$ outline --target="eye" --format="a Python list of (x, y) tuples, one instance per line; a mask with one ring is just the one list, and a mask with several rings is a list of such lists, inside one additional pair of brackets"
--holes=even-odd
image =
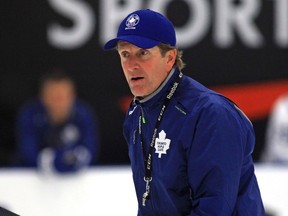
[(120, 55), (122, 58), (126, 58), (130, 55), (129, 54), (127, 51), (122, 51), (120, 54)]
[(138, 50), (136, 55), (137, 55), (138, 58), (144, 59), (148, 58), (150, 52), (148, 51), (150, 50), (145, 49), (141, 49), (139, 50)]
[(149, 51), (144, 49), (140, 50), (140, 54), (139, 52), (140, 56), (144, 56), (148, 55)]

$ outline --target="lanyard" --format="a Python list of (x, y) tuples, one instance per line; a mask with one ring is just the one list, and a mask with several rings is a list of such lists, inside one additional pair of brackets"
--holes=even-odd
[[(152, 156), (153, 150), (155, 146), (156, 134), (157, 136), (158, 129), (162, 120), (163, 115), (171, 100), (180, 83), (182, 76), (183, 78), (183, 74), (184, 73), (180, 72), (178, 77), (171, 88), (169, 92), (166, 96), (165, 98), (154, 128), (153, 135), (150, 144), (147, 157), (145, 158), (146, 155), (145, 150), (145, 146), (143, 140), (142, 132), (142, 128), (139, 126), (139, 132), (141, 139), (141, 143), (143, 152), (145, 171), (145, 175), (144, 180), (146, 183), (146, 190), (142, 198), (142, 206), (145, 206), (148, 199), (150, 199), (150, 186), (152, 179)], [(139, 121), (139, 125), (142, 125), (141, 124), (141, 119), (145, 124), (145, 119), (141, 114)]]

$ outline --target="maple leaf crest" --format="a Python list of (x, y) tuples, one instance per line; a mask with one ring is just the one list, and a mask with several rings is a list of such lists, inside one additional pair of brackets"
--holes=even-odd
[(162, 130), (159, 134), (159, 138), (156, 138), (155, 145), (155, 149), (156, 149), (155, 153), (158, 153), (158, 158), (161, 158), (162, 153), (163, 154), (167, 154), (167, 150), (169, 149), (171, 140), (170, 139), (166, 139), (166, 134), (164, 130)]

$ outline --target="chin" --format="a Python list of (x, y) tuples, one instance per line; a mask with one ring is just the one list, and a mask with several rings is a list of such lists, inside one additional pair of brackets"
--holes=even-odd
[(144, 97), (145, 93), (144, 95), (143, 92), (137, 91), (132, 91), (131, 89), (132, 94), (136, 97)]

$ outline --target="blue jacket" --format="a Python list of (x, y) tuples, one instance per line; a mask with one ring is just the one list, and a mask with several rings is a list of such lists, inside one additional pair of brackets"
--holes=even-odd
[[(39, 157), (38, 157), (42, 150), (48, 148), (53, 150), (54, 160), (54, 167), (57, 171), (64, 172), (76, 171), (82, 167), (92, 163), (97, 159), (98, 150), (99, 145), (98, 140), (98, 134), (94, 116), (86, 104), (80, 101), (76, 100), (73, 106), (72, 112), (69, 119), (61, 125), (53, 125), (49, 122), (49, 118), (46, 110), (43, 104), (40, 100), (36, 99), (26, 104), (22, 108), (19, 113), (17, 121), (18, 148), (18, 152), (20, 159), (20, 165), (31, 167), (35, 167), (39, 166)], [(66, 160), (67, 157), (71, 158)]]
[[(153, 152), (152, 169), (151, 198), (147, 202), (146, 206), (142, 207), (142, 196), (145, 191), (144, 170), (144, 161), (139, 132), (139, 128), (141, 112), (145, 117), (145, 123), (140, 123), (146, 152), (148, 151), (156, 121), (165, 98), (179, 72), (177, 68), (166, 80), (154, 94), (147, 99), (134, 101), (128, 110), (124, 124), (124, 135), (129, 147), (129, 155), (131, 162), (135, 187), (139, 205), (138, 216), (224, 216), (265, 216), (264, 209), (256, 178), (254, 174), (254, 167), (251, 155), (254, 147), (254, 132), (251, 123), (241, 111), (228, 99), (208, 89), (191, 78), (184, 75), (181, 82), (166, 111), (157, 133), (158, 142)], [(168, 149), (161, 149), (161, 143), (171, 144)]]

